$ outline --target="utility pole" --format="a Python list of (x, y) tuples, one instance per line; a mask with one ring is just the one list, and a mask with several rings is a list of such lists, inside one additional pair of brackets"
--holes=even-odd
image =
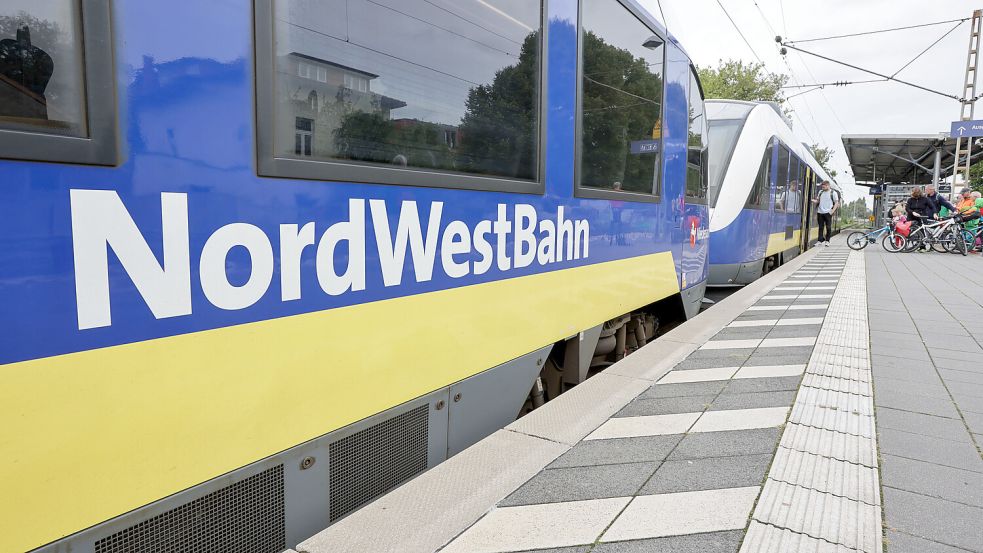
[[(962, 93), (960, 116), (962, 121), (973, 121), (975, 103), (977, 76), (979, 65), (979, 55), (981, 28), (983, 21), (983, 10), (974, 10), (970, 27), (970, 35), (965, 83)], [(955, 175), (959, 172), (963, 174), (964, 185), (968, 185), (972, 146), (972, 138), (957, 137), (956, 148), (953, 169), (953, 188), (955, 188)], [(965, 156), (965, 164), (960, 163), (962, 156)]]

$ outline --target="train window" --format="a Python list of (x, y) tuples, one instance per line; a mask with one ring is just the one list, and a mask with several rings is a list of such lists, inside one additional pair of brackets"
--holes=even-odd
[(0, 157), (77, 163), (114, 164), (117, 159), (114, 73), (112, 67), (112, 42), (109, 30), (110, 15), (108, 3), (98, 0), (32, 2), (28, 0), (10, 0), (0, 4), (0, 153)]
[(691, 72), (689, 90), (689, 123), (687, 156), (686, 198), (689, 203), (705, 203), (708, 195), (708, 163), (707, 124), (704, 110), (703, 95), (695, 72)]
[(766, 148), (762, 158), (756, 178), (748, 197), (746, 207), (753, 209), (763, 209), (767, 210), (769, 206), (769, 195), (771, 178), (773, 166), (771, 162), (773, 154), (773, 146), (769, 144)]
[(581, 26), (581, 81), (579, 134), (578, 195), (588, 197), (622, 196), (629, 194), (642, 201), (657, 201), (661, 186), (663, 103), (663, 73), (666, 42), (617, 0), (586, 0), (582, 3)]
[(800, 212), (800, 206), (802, 199), (802, 180), (803, 176), (802, 169), (805, 165), (797, 157), (793, 155), (790, 160), (788, 188), (787, 186), (782, 202), (787, 213), (796, 213)]
[(510, 0), (325, 0), (256, 0), (257, 106), (259, 169), (261, 175), (314, 179), (542, 193), (541, 145), (542, 3)]
[(743, 125), (744, 119), (719, 119), (708, 122), (708, 141), (714, 145), (709, 150), (709, 187), (710, 205), (715, 206), (725, 172), (730, 161), (739, 135)]
[(790, 154), (788, 148), (784, 146), (780, 146), (778, 155), (776, 177), (775, 210), (780, 212), (785, 210), (785, 200), (789, 176)]

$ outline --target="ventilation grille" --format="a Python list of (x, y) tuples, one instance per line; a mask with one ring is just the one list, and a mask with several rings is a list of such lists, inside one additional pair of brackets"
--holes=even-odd
[(427, 469), (429, 404), (425, 404), (330, 444), (330, 522), (334, 522), (379, 496), (393, 489), (410, 478)]
[(279, 465), (132, 526), (96, 542), (95, 553), (215, 553), (224, 551), (242, 553), (278, 553), (286, 548), (283, 481), (283, 465)]

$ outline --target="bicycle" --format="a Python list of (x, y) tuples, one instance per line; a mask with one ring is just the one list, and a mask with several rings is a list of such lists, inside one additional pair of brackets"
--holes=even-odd
[(847, 243), (848, 247), (854, 250), (860, 250), (880, 239), (882, 243), (882, 247), (888, 252), (895, 253), (902, 250), (907, 245), (907, 238), (896, 231), (895, 223), (891, 222), (878, 229), (869, 232), (859, 231), (852, 232), (847, 238)]
[[(907, 245), (903, 251), (909, 253), (924, 246), (941, 253), (950, 252), (967, 255), (967, 246), (963, 235), (962, 218), (959, 214), (932, 221), (925, 221), (909, 234)], [(928, 218), (915, 215), (920, 219)]]

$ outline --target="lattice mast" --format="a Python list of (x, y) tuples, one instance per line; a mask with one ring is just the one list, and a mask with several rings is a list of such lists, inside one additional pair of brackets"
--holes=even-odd
[[(981, 31), (981, 24), (983, 24), (983, 10), (975, 10), (971, 19), (970, 34), (965, 82), (962, 94), (960, 117), (962, 121), (969, 121), (974, 119), (974, 111), (976, 94), (977, 76), (979, 65), (979, 55)], [(953, 176), (954, 180), (957, 172), (962, 174), (964, 185), (968, 185), (972, 146), (972, 138), (957, 137)]]

